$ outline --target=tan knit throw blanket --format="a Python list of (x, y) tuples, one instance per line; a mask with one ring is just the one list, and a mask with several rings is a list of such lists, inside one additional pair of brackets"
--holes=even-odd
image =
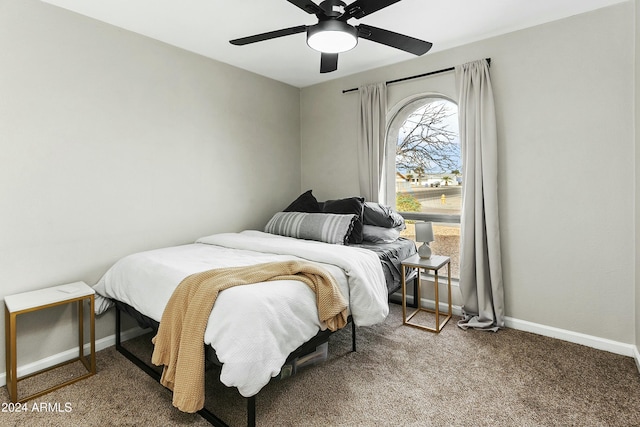
[(182, 411), (192, 413), (204, 408), (204, 384), (205, 358), (203, 346), (205, 329), (212, 309), (218, 293), (233, 286), (279, 280), (296, 280), (304, 282), (315, 292), (320, 321), (333, 331), (345, 327), (347, 319), (347, 305), (333, 277), (318, 265), (303, 261), (290, 261), (261, 264), (251, 266), (216, 269), (194, 274), (184, 279), (175, 290), (163, 313), (158, 332), (153, 341), (155, 345), (151, 362), (157, 366), (164, 365), (161, 383), (173, 391), (173, 405)]

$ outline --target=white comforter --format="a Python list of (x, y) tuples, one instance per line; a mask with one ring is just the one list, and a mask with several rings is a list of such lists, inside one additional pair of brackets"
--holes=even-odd
[[(321, 263), (336, 279), (344, 296), (349, 302), (349, 309), (356, 326), (369, 326), (383, 321), (388, 313), (387, 290), (381, 265), (376, 254), (368, 250), (284, 237), (256, 231), (246, 231), (239, 233), (227, 233), (204, 237), (191, 244), (137, 253), (124, 258), (111, 267), (94, 287), (98, 295), (96, 311), (99, 315), (109, 307), (109, 301), (100, 296), (125, 302), (152, 319), (160, 321), (164, 309), (177, 285), (188, 275), (215, 268), (249, 265), (302, 258)], [(256, 394), (273, 377), (277, 376), (288, 355), (299, 346), (313, 337), (320, 328), (314, 292), (300, 281), (278, 281), (234, 287), (220, 293), (209, 318), (204, 341), (215, 349), (218, 359), (223, 363), (220, 380), (227, 386), (236, 387), (243, 396), (248, 397)]]

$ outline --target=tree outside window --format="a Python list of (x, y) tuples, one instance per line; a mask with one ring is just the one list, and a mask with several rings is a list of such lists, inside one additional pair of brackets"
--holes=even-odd
[[(434, 254), (451, 256), (452, 277), (459, 277), (459, 262), (460, 220), (463, 177), (461, 173), (462, 163), (458, 126), (458, 109), (455, 103), (445, 98), (435, 97), (425, 97), (411, 102), (401, 108), (392, 121), (387, 141), (395, 143), (395, 177), (396, 209), (407, 219), (407, 228), (404, 233), (405, 238), (415, 239), (414, 222), (419, 221), (433, 221), (435, 240), (431, 245)], [(414, 179), (407, 180), (408, 175)]]

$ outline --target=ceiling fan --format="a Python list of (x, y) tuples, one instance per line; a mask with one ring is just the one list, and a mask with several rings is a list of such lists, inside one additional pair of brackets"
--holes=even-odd
[(357, 44), (359, 37), (402, 50), (420, 56), (430, 50), (432, 43), (394, 32), (363, 24), (353, 26), (347, 22), (350, 18), (360, 19), (395, 3), (401, 0), (357, 0), (348, 5), (340, 0), (325, 0), (318, 5), (310, 0), (286, 0), (309, 14), (315, 14), (318, 19), (318, 23), (310, 26), (302, 25), (231, 40), (232, 45), (244, 45), (299, 33), (307, 32), (307, 44), (312, 48), (321, 52), (321, 60), (320, 73), (327, 73), (337, 70), (338, 54), (354, 48)]

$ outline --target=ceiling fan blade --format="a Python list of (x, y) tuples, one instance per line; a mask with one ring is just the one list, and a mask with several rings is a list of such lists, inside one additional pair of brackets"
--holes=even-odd
[(321, 53), (321, 62), (320, 73), (326, 73), (331, 72), (337, 70), (338, 57), (338, 53)]
[(431, 50), (432, 43), (394, 32), (362, 24), (355, 27), (358, 29), (358, 37), (366, 39), (392, 47), (420, 56)]
[(310, 0), (286, 0), (288, 1), (306, 12), (310, 14), (314, 14), (318, 15), (319, 14), (324, 15), (324, 10)]
[(345, 7), (344, 14), (339, 18), (342, 20), (347, 20), (351, 18), (359, 19), (400, 1), (401, 0), (357, 0)]
[(268, 32), (246, 37), (232, 40), (229, 42), (234, 45), (245, 45), (253, 43), (294, 34), (300, 33), (306, 31), (306, 26), (302, 25), (300, 26), (292, 27), (284, 29)]

